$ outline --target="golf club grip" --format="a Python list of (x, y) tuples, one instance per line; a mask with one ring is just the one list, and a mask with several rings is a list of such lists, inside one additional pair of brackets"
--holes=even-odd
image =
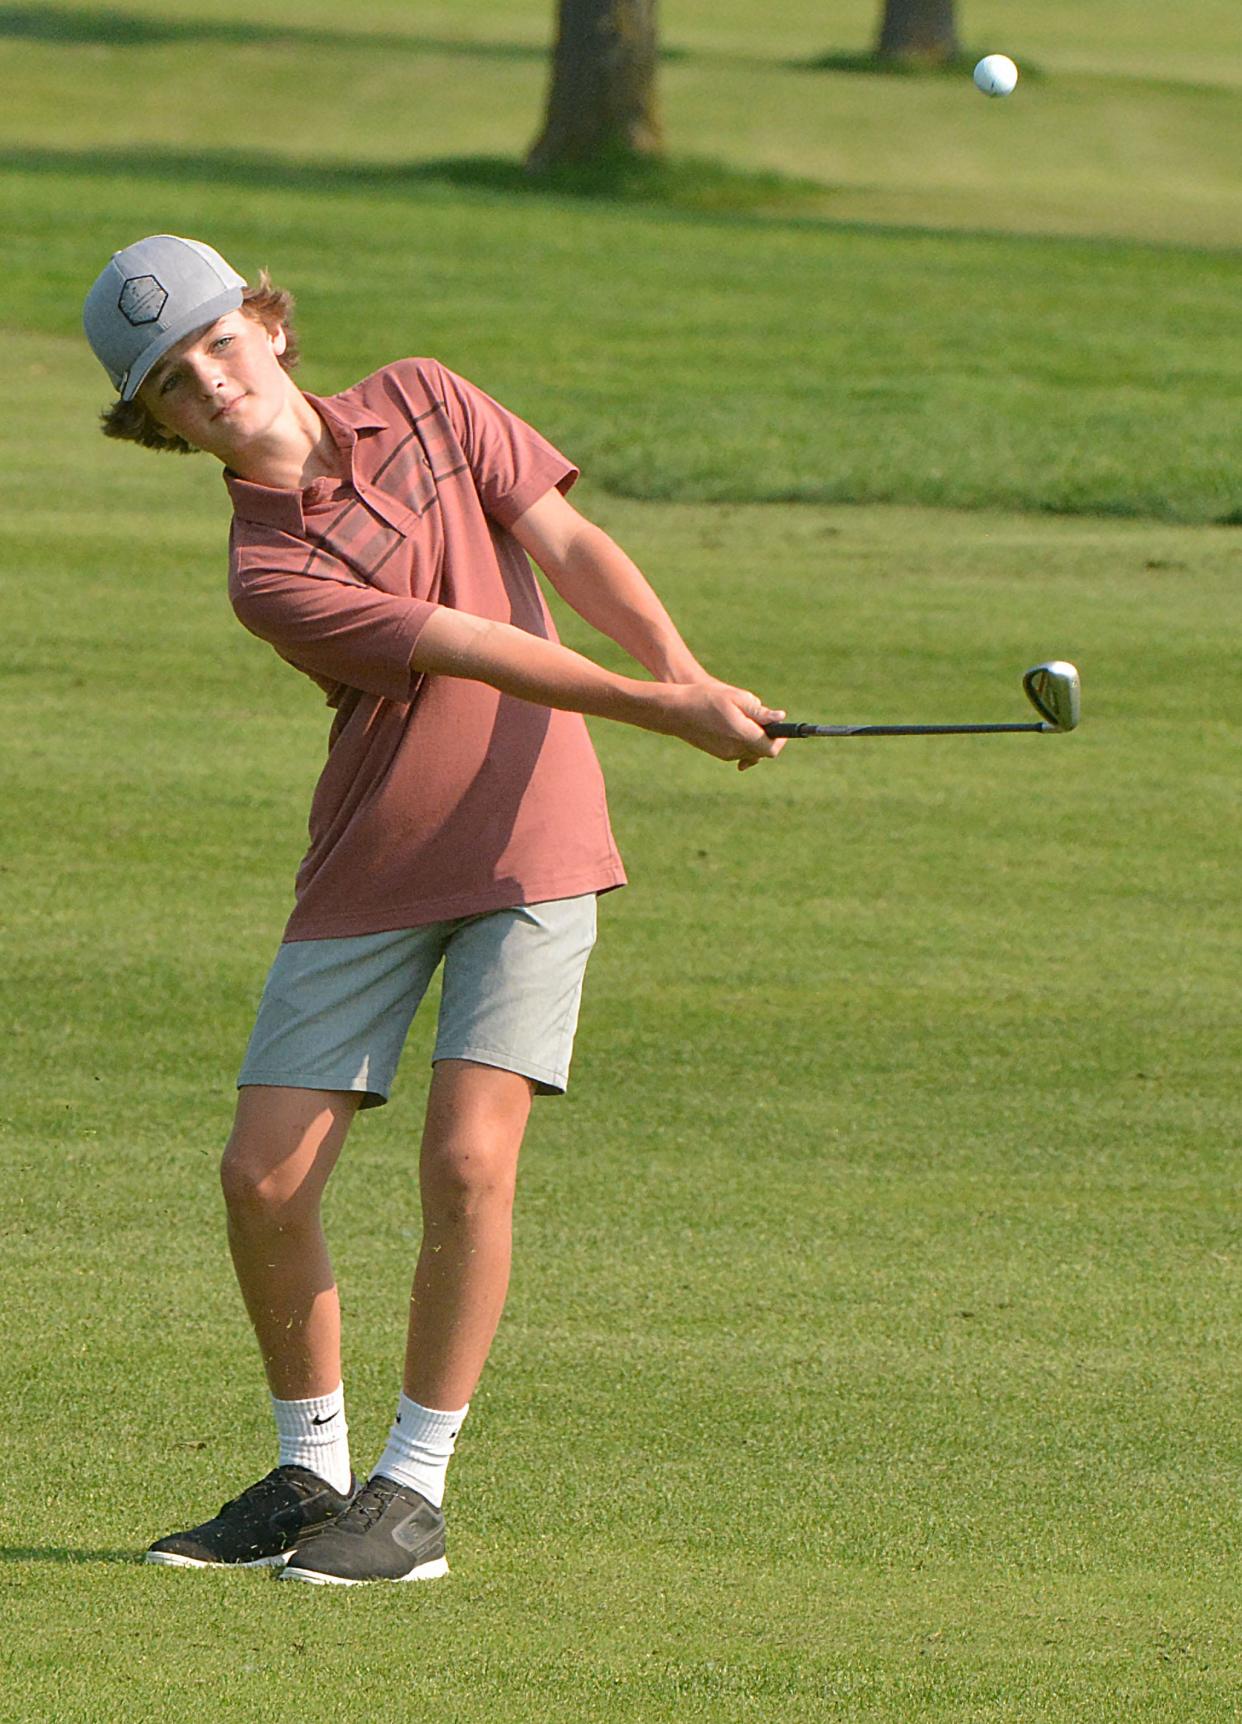
[(773, 738), (841, 737), (866, 736), (905, 736), (1018, 732), (1041, 732), (1053, 728), (1040, 722), (1027, 723), (922, 725), (821, 726), (784, 721), (770, 723), (764, 726), (766, 734)]
[[(817, 727), (806, 723), (784, 722), (773, 721), (763, 726), (767, 735), (772, 738), (798, 738), (828, 733), (827, 727)], [(848, 734), (848, 729), (840, 727), (839, 734)]]

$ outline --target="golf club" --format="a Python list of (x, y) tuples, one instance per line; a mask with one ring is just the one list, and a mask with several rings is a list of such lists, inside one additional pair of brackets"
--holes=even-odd
[(1050, 661), (1031, 667), (1023, 677), (1024, 692), (1041, 717), (1038, 722), (969, 724), (825, 726), (784, 721), (769, 723), (764, 727), (768, 735), (775, 738), (932, 735), (1012, 732), (1063, 733), (1075, 730), (1080, 720), (1080, 680), (1075, 666), (1065, 661)]

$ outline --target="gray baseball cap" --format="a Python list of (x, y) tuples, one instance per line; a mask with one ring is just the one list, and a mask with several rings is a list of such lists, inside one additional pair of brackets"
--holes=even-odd
[(188, 335), (240, 307), (246, 282), (218, 253), (204, 243), (166, 234), (147, 237), (115, 253), (88, 293), (82, 314), (87, 339), (124, 401), (131, 400), (150, 370), (169, 349)]

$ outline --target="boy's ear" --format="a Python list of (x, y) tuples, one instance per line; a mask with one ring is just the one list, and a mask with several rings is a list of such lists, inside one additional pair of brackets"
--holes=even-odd
[(277, 357), (283, 355), (287, 346), (287, 335), (285, 327), (281, 325), (271, 337), (274, 352)]

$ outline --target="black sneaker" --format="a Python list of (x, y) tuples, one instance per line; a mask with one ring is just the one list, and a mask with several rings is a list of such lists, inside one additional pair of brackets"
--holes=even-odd
[(172, 1566), (197, 1567), (220, 1565), (255, 1567), (284, 1563), (299, 1539), (322, 1527), (348, 1507), (353, 1493), (340, 1494), (315, 1473), (298, 1465), (281, 1465), (222, 1507), (217, 1516), (188, 1531), (160, 1539), (147, 1550), (145, 1561)]
[(280, 1580), (300, 1580), (320, 1584), (352, 1585), (375, 1580), (397, 1581), (435, 1579), (448, 1573), (445, 1551), (445, 1522), (443, 1513), (418, 1492), (377, 1474), (364, 1485), (350, 1504), (328, 1527), (303, 1541), (280, 1576)]

